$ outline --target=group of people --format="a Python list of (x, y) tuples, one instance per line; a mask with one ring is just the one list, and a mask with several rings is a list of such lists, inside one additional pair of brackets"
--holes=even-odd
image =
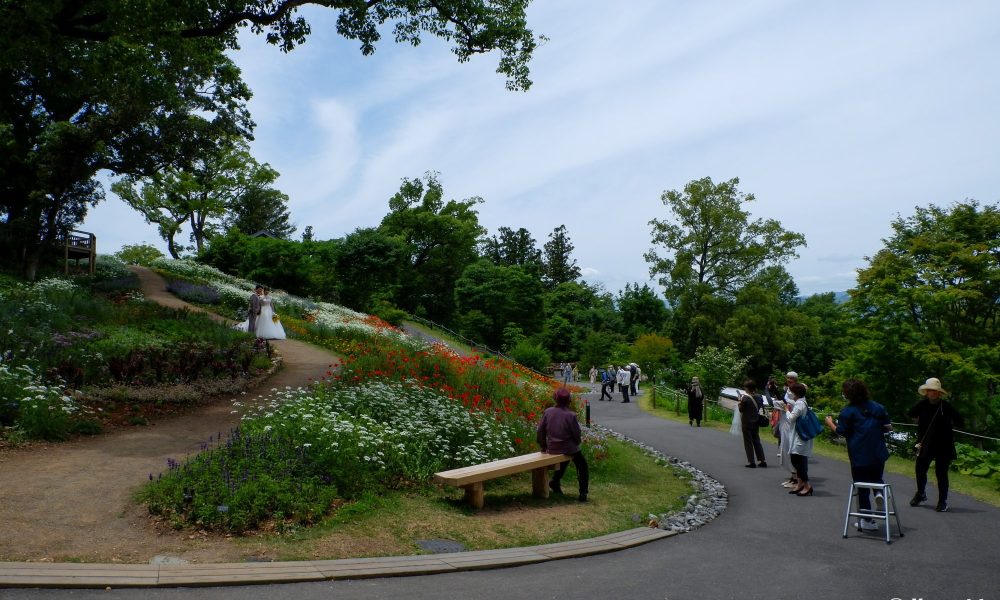
[(256, 338), (267, 339), (285, 339), (286, 335), (280, 320), (274, 311), (273, 300), (270, 295), (270, 291), (267, 287), (258, 284), (249, 299), (246, 320), (235, 325), (235, 329), (255, 334)]
[[(770, 405), (772, 430), (778, 439), (780, 463), (789, 470), (789, 478), (781, 483), (792, 494), (802, 497), (814, 495), (809, 478), (809, 459), (813, 450), (813, 439), (795, 425), (801, 419), (808, 418), (808, 388), (798, 380), (797, 372), (788, 372), (783, 393), (779, 392), (776, 382), (771, 378), (765, 387), (763, 396), (757, 393), (755, 381), (748, 379), (744, 381), (738, 402), (739, 418), (748, 468), (768, 467), (759, 434), (762, 407)], [(915, 474), (917, 489), (909, 505), (916, 506), (926, 501), (927, 474), (931, 463), (935, 463), (938, 492), (936, 512), (948, 512), (949, 466), (956, 456), (953, 430), (964, 423), (957, 409), (943, 398), (948, 395), (938, 378), (930, 378), (917, 389), (921, 399), (907, 414), (917, 420), (917, 433)], [(846, 439), (852, 478), (854, 482), (883, 483), (884, 467), (889, 455), (884, 436), (893, 430), (887, 408), (872, 399), (867, 387), (861, 380), (852, 378), (844, 381), (841, 387), (842, 397), (848, 402), (836, 419), (826, 416), (825, 425), (829, 430)], [(703, 398), (697, 378), (693, 378), (689, 388), (689, 423), (700, 416)], [(861, 512), (872, 510), (872, 499), (868, 488), (858, 488), (858, 506)], [(862, 519), (856, 525), (862, 530), (878, 529), (875, 519)], [(878, 511), (883, 510), (885, 498), (878, 491), (873, 497)]]
[(641, 375), (641, 370), (635, 362), (621, 366), (610, 365), (607, 370), (601, 372), (602, 381), (600, 402), (604, 400), (613, 401), (613, 394), (616, 384), (623, 398), (622, 403), (630, 403), (630, 395), (634, 398), (639, 392), (638, 386)]

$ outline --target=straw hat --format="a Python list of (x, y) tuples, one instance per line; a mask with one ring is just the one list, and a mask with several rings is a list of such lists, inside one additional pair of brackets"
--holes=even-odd
[(700, 384), (699, 378), (697, 377), (692, 377), (691, 382), (691, 384)]
[(918, 388), (918, 393), (923, 396), (926, 396), (926, 392), (932, 390), (937, 391), (944, 395), (948, 395), (948, 392), (942, 388), (940, 380), (936, 378), (928, 378), (925, 383)]

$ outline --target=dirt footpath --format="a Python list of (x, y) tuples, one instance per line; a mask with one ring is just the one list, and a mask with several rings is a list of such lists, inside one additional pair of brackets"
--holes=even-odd
[[(218, 399), (188, 415), (168, 418), (145, 427), (137, 427), (65, 443), (36, 445), (0, 453), (0, 561), (71, 561), (147, 563), (155, 556), (164, 555), (200, 562), (239, 562), (254, 554), (253, 539), (237, 542), (229, 538), (207, 537), (155, 527), (143, 509), (130, 501), (134, 493), (153, 474), (166, 470), (167, 457), (179, 460), (198, 451), (201, 443), (220, 432), (224, 435), (239, 422), (233, 413), (232, 396)], [(305, 386), (323, 377), (337, 357), (331, 353), (296, 340), (272, 341), (283, 358), (284, 366), (261, 386), (239, 399), (246, 400), (276, 388)], [(166, 292), (162, 278), (143, 268), (139, 273), (146, 298), (174, 307), (188, 306)]]

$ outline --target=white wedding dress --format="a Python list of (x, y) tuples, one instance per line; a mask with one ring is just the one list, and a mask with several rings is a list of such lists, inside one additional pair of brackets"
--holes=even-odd
[(280, 321), (275, 321), (274, 318), (273, 302), (270, 296), (266, 295), (261, 298), (261, 314), (257, 317), (256, 330), (256, 334), (258, 338), (269, 339), (286, 339), (286, 334)]
[[(261, 311), (256, 320), (256, 337), (264, 339), (286, 339), (286, 335), (280, 321), (276, 322), (273, 320), (274, 314), (272, 299), (266, 295), (261, 298)], [(248, 331), (249, 319), (236, 324), (234, 328), (244, 332)]]

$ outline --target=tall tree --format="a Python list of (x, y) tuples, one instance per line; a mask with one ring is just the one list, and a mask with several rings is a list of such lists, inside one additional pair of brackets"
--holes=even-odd
[(565, 225), (560, 225), (549, 234), (549, 241), (544, 244), (544, 281), (549, 288), (553, 288), (561, 284), (576, 281), (580, 276), (580, 270), (572, 256), (574, 247), (571, 242)]
[(509, 90), (526, 90), (530, 85), (528, 64), (539, 39), (527, 26), (525, 12), (529, 0), (438, 0), (422, 3), (405, 0), (210, 0), (152, 0), (139, 4), (118, 0), (39, 0), (29, 3), (6, 1), (0, 4), (0, 148), (0, 211), (13, 243), (3, 250), (5, 259), (21, 262), (26, 275), (33, 279), (42, 247), (64, 229), (82, 221), (88, 207), (102, 199), (98, 188), (82, 193), (97, 173), (105, 169), (118, 176), (149, 177), (169, 164), (177, 166), (223, 137), (251, 134), (252, 124), (244, 107), (250, 93), (225, 51), (238, 49), (237, 32), (244, 24), (286, 52), (303, 42), (310, 31), (309, 23), (296, 12), (304, 5), (317, 5), (337, 10), (337, 34), (358, 41), (363, 54), (370, 54), (390, 23), (396, 41), (417, 45), (424, 34), (455, 43), (452, 50), (462, 63), (477, 54), (500, 50), (498, 71), (506, 76)]
[[(500, 266), (485, 260), (481, 260), (467, 267), (455, 285), (456, 305), (463, 334), (472, 339), (483, 342), (494, 349), (515, 345), (523, 335), (531, 335), (540, 329), (542, 321), (542, 286), (535, 275), (518, 266)], [(506, 335), (512, 335), (512, 339), (507, 339)]]
[[(289, 222), (290, 216), (288, 205), (289, 199), (287, 195), (267, 185), (251, 184), (245, 191), (236, 195), (228, 204), (226, 214), (223, 220), (223, 227), (227, 230), (234, 229), (246, 234), (252, 234), (263, 231), (282, 239), (289, 239), (297, 228)], [(269, 167), (266, 163), (263, 167)]]
[(644, 333), (656, 333), (663, 331), (669, 316), (669, 312), (664, 302), (647, 284), (643, 284), (641, 289), (638, 283), (633, 284), (627, 283), (624, 290), (620, 291), (616, 300), (616, 305), (622, 317), (629, 339), (633, 339)]
[(134, 177), (127, 177), (112, 185), (112, 190), (146, 218), (147, 222), (157, 224), (172, 256), (176, 258), (183, 246), (178, 246), (174, 238), (186, 222), (195, 248), (199, 253), (203, 250), (207, 239), (220, 231), (223, 220), (233, 208), (239, 209), (243, 198), (247, 196), (256, 196), (270, 189), (269, 185), (279, 175), (267, 165), (261, 165), (251, 156), (245, 143), (234, 141), (229, 145), (222, 146), (213, 151), (202, 153), (183, 168), (169, 168), (151, 177), (139, 190), (140, 180)]
[[(777, 220), (750, 219), (750, 214), (742, 207), (756, 200), (753, 195), (738, 192), (739, 178), (716, 184), (709, 177), (689, 182), (682, 191), (668, 190), (660, 198), (671, 214), (670, 220), (651, 219), (653, 247), (645, 255), (652, 277), (659, 277), (667, 299), (677, 311), (676, 323), (680, 323), (681, 340), (686, 351), (691, 352), (711, 336), (713, 324), (724, 320), (724, 315), (711, 315), (714, 309), (730, 305), (737, 292), (765, 267), (782, 264), (797, 256), (797, 248), (806, 244), (802, 234), (785, 231)], [(670, 254), (660, 256), (657, 246)]]
[(401, 307), (413, 313), (422, 314), (440, 322), (449, 322), (454, 315), (454, 287), (465, 268), (477, 259), (476, 242), (485, 231), (479, 224), (475, 206), (482, 202), (481, 198), (443, 201), (443, 188), (435, 173), (426, 173), (423, 179), (403, 179), (400, 189), (389, 201), (390, 212), (382, 219), (379, 229), (386, 234), (399, 237), (407, 245), (409, 257), (409, 274), (401, 283), (398, 298)]
[(1000, 207), (966, 200), (946, 208), (935, 206), (916, 208), (913, 216), (897, 218), (892, 224), (893, 233), (865, 268), (859, 271), (857, 287), (851, 291), (850, 307), (856, 320), (849, 353), (834, 369), (841, 375), (863, 376), (876, 395), (886, 403), (892, 413), (899, 414), (914, 401), (914, 389), (928, 377), (940, 377), (955, 400), (961, 403), (970, 428), (998, 432), (1000, 419)]
[(496, 264), (502, 266), (514, 266), (523, 267), (530, 272), (542, 273), (542, 255), (529, 231), (522, 227), (515, 231), (510, 228), (503, 226), (498, 229), (498, 234), (485, 239), (482, 245), (482, 255)]

